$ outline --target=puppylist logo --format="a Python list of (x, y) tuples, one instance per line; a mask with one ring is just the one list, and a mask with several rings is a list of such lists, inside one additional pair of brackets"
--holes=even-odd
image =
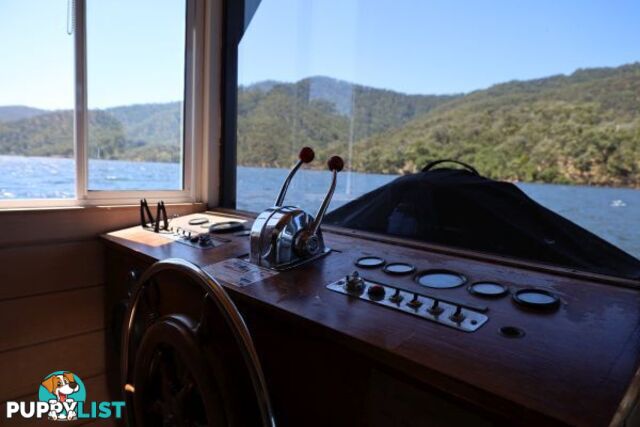
[(58, 421), (69, 421), (81, 419), (89, 419), (122, 418), (122, 412), (125, 402), (121, 401), (86, 402), (86, 391), (83, 381), (76, 375), (68, 371), (56, 371), (43, 378), (38, 391), (38, 402), (10, 401), (6, 402), (6, 415), (7, 419), (19, 416), (26, 418), (46, 419)]

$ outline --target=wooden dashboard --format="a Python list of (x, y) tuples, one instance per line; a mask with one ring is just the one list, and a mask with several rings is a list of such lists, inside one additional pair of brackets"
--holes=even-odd
[[(399, 242), (384, 242), (327, 231), (323, 235), (332, 252), (319, 260), (241, 287), (222, 281), (254, 332), (281, 425), (298, 425), (305, 418), (310, 425), (492, 425), (569, 425), (592, 426), (626, 425), (636, 401), (635, 375), (640, 363), (640, 291), (636, 289), (435, 252)], [(108, 248), (108, 318), (114, 302), (127, 297), (127, 271), (145, 268), (156, 260), (177, 257), (205, 267), (227, 259), (245, 257), (249, 252), (249, 237), (230, 233), (219, 236), (227, 241), (215, 248), (203, 249), (176, 242), (137, 226), (103, 235)], [(356, 271), (367, 280), (473, 307), (486, 308), (487, 322), (473, 332), (465, 332), (330, 290), (326, 286)], [(369, 255), (378, 256), (389, 262), (408, 262), (419, 272), (432, 269), (452, 270), (468, 278), (465, 285), (450, 289), (428, 289), (416, 283), (415, 274), (394, 277), (377, 268), (362, 269), (355, 266), (356, 259)], [(523, 288), (544, 288), (560, 298), (558, 309), (539, 312), (516, 304), (511, 295)], [(497, 298), (482, 298), (468, 292), (468, 284), (486, 280), (506, 285), (510, 294)], [(187, 224), (189, 219), (206, 215), (212, 221), (229, 221), (229, 214), (212, 212), (173, 219), (172, 224), (197, 233), (203, 230)], [(518, 337), (505, 336), (503, 327), (514, 327), (525, 334)], [(253, 220), (243, 217), (248, 228)]]

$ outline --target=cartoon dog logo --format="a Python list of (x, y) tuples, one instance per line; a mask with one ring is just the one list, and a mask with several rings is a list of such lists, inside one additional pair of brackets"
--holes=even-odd
[(77, 412), (75, 400), (69, 397), (80, 390), (80, 386), (73, 373), (66, 371), (58, 371), (45, 378), (41, 384), (51, 395), (55, 396), (55, 399), (48, 399), (52, 409), (48, 414), (49, 420), (63, 420), (68, 421), (77, 419)]

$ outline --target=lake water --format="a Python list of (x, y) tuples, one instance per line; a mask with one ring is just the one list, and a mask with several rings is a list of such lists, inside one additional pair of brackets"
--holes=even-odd
[[(640, 259), (640, 190), (615, 188), (519, 183), (519, 187), (536, 201), (602, 237)], [(8, 156), (0, 156), (0, 199), (33, 198), (74, 198), (75, 169), (73, 160), (66, 159)], [(89, 187), (96, 190), (105, 189), (116, 190), (135, 189), (146, 190), (179, 188), (181, 173), (179, 164), (99, 160), (89, 160)], [(259, 211), (272, 204), (288, 170), (271, 168), (238, 167), (237, 191), (238, 208), (251, 211)], [(286, 200), (315, 213), (329, 185), (330, 172), (301, 170), (292, 183)], [(353, 173), (344, 173), (339, 174), (338, 186), (330, 209), (338, 207), (355, 198), (396, 178), (392, 175)]]

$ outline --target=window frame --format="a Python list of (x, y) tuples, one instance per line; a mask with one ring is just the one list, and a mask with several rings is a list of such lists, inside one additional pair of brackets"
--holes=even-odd
[[(221, 135), (222, 139), (221, 156), (219, 207), (236, 210), (237, 169), (237, 100), (238, 64), (238, 51), (240, 42), (248, 24), (245, 14), (245, 0), (225, 0), (223, 4), (223, 33), (221, 59), (222, 63), (221, 75), (222, 80), (221, 89), (222, 106)], [(262, 0), (253, 0), (252, 5), (256, 10)]]
[(87, 0), (73, 0), (73, 12), (75, 23), (73, 36), (74, 50), (74, 135), (73, 139), (75, 168), (75, 197), (67, 199), (50, 198), (44, 199), (10, 199), (0, 200), (0, 209), (51, 207), (64, 207), (137, 204), (141, 198), (156, 199), (171, 203), (185, 203), (201, 201), (202, 174), (203, 168), (202, 156), (204, 139), (202, 107), (207, 100), (205, 91), (201, 90), (205, 72), (205, 49), (207, 45), (205, 26), (205, 3), (197, 0), (186, 0), (185, 22), (183, 130), (182, 155), (182, 190), (89, 190), (88, 185), (88, 113), (87, 90), (87, 45), (86, 14)]

